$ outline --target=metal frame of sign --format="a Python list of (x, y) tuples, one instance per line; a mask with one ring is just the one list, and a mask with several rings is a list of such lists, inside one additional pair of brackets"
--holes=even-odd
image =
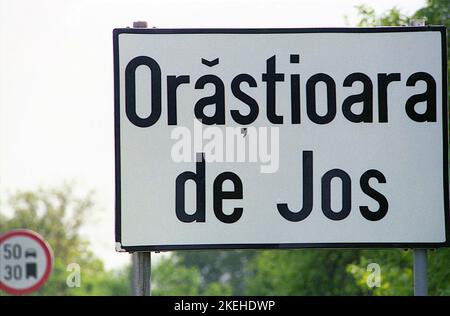
[[(249, 29), (233, 28), (213, 29), (209, 28), (201, 29), (150, 29), (122, 28), (113, 30), (114, 74), (114, 97), (115, 159), (115, 238), (118, 250), (130, 252), (141, 251), (159, 251), (205, 249), (282, 249), (305, 248), (429, 248), (450, 247), (450, 225), (449, 202), (448, 157), (448, 123), (447, 76), (447, 31), (445, 26), (421, 26), (417, 27), (379, 27), (357, 28), (274, 28)], [(391, 242), (369, 243), (303, 243), (233, 244), (150, 245), (121, 246), (121, 176), (120, 153), (120, 110), (119, 61), (119, 47), (118, 38), (120, 34), (128, 33), (135, 34), (274, 34), (297, 33), (364, 33), (419, 32), (436, 31), (441, 32), (442, 64), (442, 122), (443, 152), (444, 203), (445, 221), (446, 241), (439, 243), (395, 243)]]

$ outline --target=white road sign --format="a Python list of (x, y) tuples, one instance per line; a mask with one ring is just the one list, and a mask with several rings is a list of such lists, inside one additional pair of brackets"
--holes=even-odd
[(52, 252), (50, 246), (45, 242), (41, 236), (36, 233), (29, 230), (20, 229), (14, 230), (0, 236), (0, 289), (14, 295), (28, 294), (37, 290), (47, 281), (52, 269)]
[(377, 247), (449, 246), (446, 31), (444, 27), (389, 27), (385, 28), (297, 29), (115, 29), (114, 36), (116, 170), (116, 242), (119, 251), (222, 248)]

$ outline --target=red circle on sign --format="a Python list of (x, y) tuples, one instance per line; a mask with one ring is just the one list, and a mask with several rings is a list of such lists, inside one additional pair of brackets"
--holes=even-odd
[(33, 292), (37, 290), (46, 282), (50, 275), (52, 268), (53, 261), (50, 247), (40, 235), (30, 230), (24, 229), (16, 229), (2, 235), (0, 235), (0, 246), (6, 240), (12, 237), (20, 236), (25, 237), (32, 239), (37, 242), (44, 252), (46, 257), (46, 266), (44, 274), (38, 282), (32, 286), (27, 288), (22, 289), (18, 289), (10, 287), (0, 281), (0, 289), (10, 294), (15, 295), (19, 295), (28, 294)]

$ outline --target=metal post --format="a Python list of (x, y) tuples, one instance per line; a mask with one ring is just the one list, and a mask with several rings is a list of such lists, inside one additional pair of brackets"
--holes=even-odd
[[(413, 266), (414, 272), (414, 296), (427, 296), (428, 291), (427, 276), (427, 249), (414, 249), (414, 268)], [(425, 19), (412, 19), (409, 23), (410, 26), (425, 26)]]
[(149, 296), (151, 293), (151, 252), (136, 252), (132, 254), (132, 278), (133, 296)]
[(427, 296), (428, 292), (427, 275), (427, 249), (414, 249), (414, 296)]
[(134, 21), (133, 24), (133, 28), (147, 28), (148, 26), (147, 22), (145, 21)]
[[(132, 287), (134, 296), (151, 296), (151, 252), (136, 252), (132, 254)], [(133, 28), (147, 28), (148, 26), (146, 21), (133, 21)]]

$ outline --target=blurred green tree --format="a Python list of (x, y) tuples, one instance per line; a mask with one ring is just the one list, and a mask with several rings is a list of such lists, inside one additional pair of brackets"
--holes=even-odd
[(374, 9), (367, 5), (364, 4), (356, 6), (356, 8), (360, 19), (357, 24), (357, 26), (397, 26), (408, 25), (410, 18), (402, 13), (396, 6), (392, 8), (383, 14), (377, 15)]
[(198, 267), (201, 276), (200, 291), (206, 291), (213, 283), (218, 284), (222, 284), (232, 289), (232, 293), (228, 294), (239, 295), (243, 295), (245, 292), (245, 285), (244, 281), (246, 272), (245, 268), (247, 264), (255, 254), (257, 252), (250, 250), (210, 250), (206, 251), (186, 251), (178, 252), (177, 255), (182, 263), (188, 267)]
[[(91, 193), (81, 198), (76, 197), (71, 186), (67, 185), (60, 188), (45, 190), (18, 192), (11, 196), (8, 206), (13, 212), (12, 218), (0, 213), (0, 233), (6, 232), (13, 229), (24, 228), (35, 231), (44, 237), (53, 249), (54, 257), (54, 266), (51, 276), (44, 286), (33, 295), (129, 295), (131, 286), (130, 281), (130, 272), (128, 268), (121, 271), (106, 271), (102, 261), (96, 257), (89, 249), (89, 243), (80, 237), (79, 231), (83, 224), (88, 212), (92, 209), (93, 205)], [(81, 287), (70, 287), (65, 283), (70, 274), (67, 268), (70, 263), (75, 263), (79, 265), (81, 274)]]
[(159, 296), (176, 295), (189, 295), (187, 296), (199, 295), (200, 275), (198, 269), (194, 267), (190, 268), (178, 263), (179, 259), (175, 256), (170, 256), (161, 260), (152, 271), (152, 295)]
[(359, 295), (363, 294), (363, 290), (358, 287), (351, 275), (346, 272), (346, 266), (358, 260), (360, 251), (356, 250), (337, 250), (315, 249), (307, 249), (303, 250), (266, 250), (259, 253), (248, 267), (250, 274), (246, 281), (247, 294), (254, 295)]
[[(162, 259), (155, 268), (152, 274), (152, 295), (229, 295), (233, 294), (232, 284), (228, 281), (220, 280), (221, 273), (216, 270), (216, 275), (205, 281), (204, 274), (200, 270), (214, 265), (213, 260), (209, 261), (209, 255), (199, 255), (200, 261), (197, 262), (191, 258), (188, 264), (184, 259), (185, 252), (176, 252)], [(222, 271), (229, 267), (224, 263), (222, 266)], [(242, 271), (238, 267), (235, 271)]]

